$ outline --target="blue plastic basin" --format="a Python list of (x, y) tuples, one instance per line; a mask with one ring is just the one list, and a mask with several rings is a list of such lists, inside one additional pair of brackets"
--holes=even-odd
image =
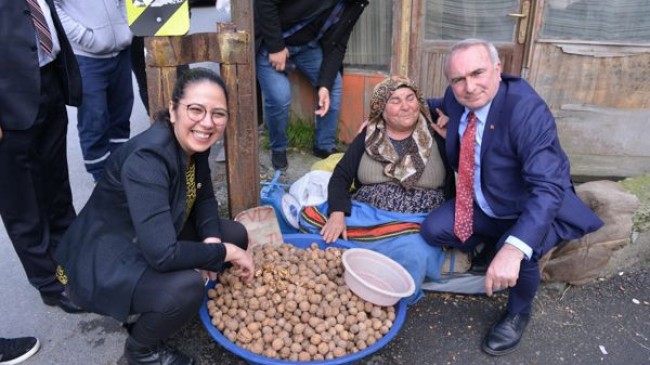
[[(257, 365), (278, 365), (299, 364), (322, 365), (333, 365), (350, 364), (358, 361), (363, 358), (368, 356), (382, 348), (389, 343), (400, 330), (406, 318), (407, 307), (404, 299), (400, 300), (395, 306), (396, 316), (394, 323), (389, 332), (385, 334), (382, 338), (372, 345), (363, 350), (341, 357), (329, 360), (301, 362), (295, 361), (274, 359), (259, 355), (244, 349), (232, 342), (221, 333), (211, 322), (211, 318), (208, 313), (207, 308), (207, 303), (209, 299), (207, 295), (207, 291), (215, 285), (212, 281), (206, 285), (206, 291), (204, 302), (200, 310), (200, 317), (204, 326), (213, 339), (220, 345), (227, 350), (245, 360), (247, 363)], [(319, 235), (307, 234), (285, 234), (284, 241), (302, 249), (307, 248), (314, 242), (318, 243), (321, 249), (328, 247)], [(338, 241), (328, 246), (344, 248), (352, 247), (342, 241)]]

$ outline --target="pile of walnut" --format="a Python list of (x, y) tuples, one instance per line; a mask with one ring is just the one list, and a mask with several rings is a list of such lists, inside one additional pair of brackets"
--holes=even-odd
[(343, 277), (344, 270), (341, 261), (342, 249), (331, 247), (321, 251), (314, 242), (309, 249), (298, 249), (288, 244), (276, 246), (264, 245), (254, 247), (253, 252), (256, 269), (254, 280), (250, 283), (242, 283), (235, 268), (227, 269), (219, 278), (220, 284), (208, 292), (209, 300), (207, 306), (213, 324), (230, 340), (246, 350), (271, 358), (295, 361), (327, 360), (344, 356), (364, 349), (373, 344), (389, 331), (395, 319), (395, 307), (381, 307), (365, 301), (354, 294), (345, 284)]

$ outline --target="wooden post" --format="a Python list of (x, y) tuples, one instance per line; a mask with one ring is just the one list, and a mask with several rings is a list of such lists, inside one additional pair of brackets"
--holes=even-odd
[(412, 51), (413, 43), (413, 35), (411, 32), (411, 28), (413, 20), (413, 8), (415, 0), (402, 0), (397, 2), (394, 8), (395, 12), (394, 17), (397, 21), (393, 29), (395, 33), (393, 39), (399, 41), (393, 46), (393, 51), (391, 65), (391, 74), (396, 74), (409, 77), (412, 70), (409, 69), (410, 59), (409, 55)]
[(229, 193), (229, 202), (231, 217), (244, 210), (259, 205), (260, 196), (259, 142), (257, 130), (257, 107), (255, 61), (255, 47), (253, 23), (253, 0), (232, 0), (231, 5), (232, 21), (238, 31), (243, 32), (249, 35), (246, 56), (246, 62), (241, 62), (235, 65), (222, 64), (222, 75), (234, 74), (230, 80), (236, 87), (236, 94), (230, 93), (231, 107), (230, 118), (236, 117), (236, 123), (229, 123), (226, 134), (226, 158)]
[(146, 75), (147, 73), (147, 82), (149, 105), (150, 120), (153, 121), (157, 113), (167, 108), (173, 88), (177, 79), (177, 71), (176, 66), (158, 67), (151, 67), (147, 66)]
[[(147, 37), (145, 43), (148, 51), (146, 62), (150, 109), (154, 113), (167, 107), (177, 78), (176, 66), (208, 61), (219, 63), (221, 76), (226, 84), (229, 97), (229, 112), (230, 116), (225, 135), (226, 159), (229, 206), (231, 218), (242, 211), (259, 205), (260, 184), (259, 179), (259, 153), (257, 129), (254, 63), (254, 46), (252, 34), (247, 31), (236, 30), (233, 24), (219, 24), (217, 33), (198, 33), (180, 37)], [(250, 22), (252, 26), (252, 0), (244, 0), (248, 6), (248, 13), (251, 17)]]

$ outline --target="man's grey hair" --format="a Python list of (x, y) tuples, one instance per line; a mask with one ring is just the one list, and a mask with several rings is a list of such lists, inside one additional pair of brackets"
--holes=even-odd
[(456, 52), (467, 49), (473, 46), (480, 45), (487, 49), (493, 66), (497, 65), (500, 61), (497, 49), (492, 43), (482, 39), (469, 38), (458, 42), (454, 44), (451, 48), (445, 64), (445, 76), (448, 78), (449, 63), (452, 57)]

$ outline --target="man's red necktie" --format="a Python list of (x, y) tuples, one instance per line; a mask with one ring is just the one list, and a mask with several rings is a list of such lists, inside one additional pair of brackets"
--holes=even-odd
[(455, 207), (455, 211), (454, 234), (464, 243), (473, 233), (473, 197), (474, 175), (474, 159), (475, 149), (476, 123), (477, 119), (474, 112), (469, 112), (467, 127), (463, 135), (461, 142), (459, 162), (458, 178)]
[(39, 45), (42, 51), (47, 54), (52, 54), (53, 48), (52, 36), (41, 8), (37, 0), (26, 0), (29, 6), (33, 23), (36, 31), (39, 42)]

